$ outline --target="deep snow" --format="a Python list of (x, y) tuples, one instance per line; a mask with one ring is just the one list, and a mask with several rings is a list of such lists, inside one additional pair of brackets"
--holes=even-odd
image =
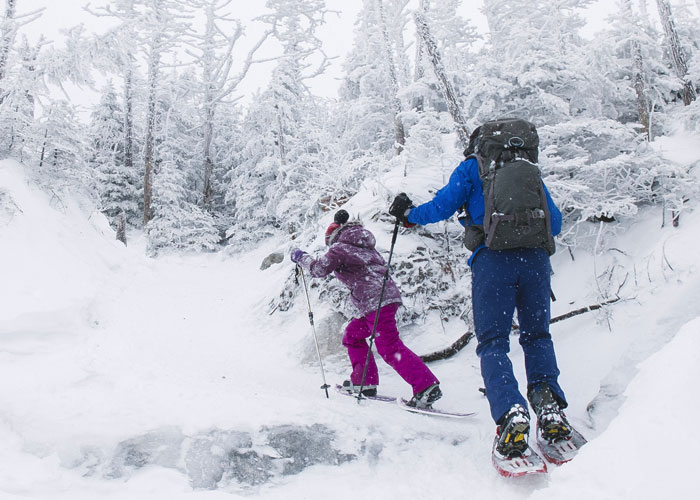
[[(661, 208), (648, 208), (614, 234), (608, 226), (593, 227), (592, 252), (556, 253), (553, 317), (609, 298), (620, 288), (620, 303), (552, 325), (561, 371), (561, 383), (571, 403), (566, 413), (590, 442), (575, 460), (541, 477), (505, 480), (492, 469), (489, 453), (494, 430), (485, 400), (477, 390), (481, 384), (473, 343), (452, 359), (430, 365), (441, 379), (445, 395), (440, 406), (480, 412), (473, 418), (455, 421), (409, 414), (387, 403), (362, 403), (332, 393), (325, 399), (302, 292), (298, 292), (294, 309), (269, 315), (269, 304), (294, 268), (289, 261), (260, 271), (261, 260), (273, 250), (288, 249), (290, 243), (275, 241), (247, 254), (168, 255), (155, 259), (145, 258), (142, 238), (132, 234), (127, 248), (117, 242), (105, 219), (77, 196), (38, 189), (19, 163), (0, 161), (0, 305), (0, 498), (94, 499), (260, 498), (264, 499), (369, 498), (520, 498), (612, 499), (693, 498), (692, 419), (700, 410), (695, 386), (699, 376), (700, 283), (696, 257), (700, 231), (700, 214), (691, 200), (678, 228), (661, 227)], [(405, 330), (403, 339), (419, 353), (446, 346), (463, 333), (463, 325), (428, 323)], [(384, 187), (393, 190), (442, 182), (437, 172), (421, 172), (405, 178), (386, 176)], [(341, 354), (323, 355), (328, 382), (341, 382), (349, 370)], [(408, 396), (408, 386), (380, 361), (383, 392)], [(322, 337), (333, 330), (324, 326), (329, 308), (312, 303)], [(388, 248), (391, 228), (370, 222), (384, 252)], [(314, 442), (301, 456), (282, 451), (293, 435), (301, 435), (300, 449)], [(369, 189), (348, 207), (360, 216), (372, 200)], [(513, 336), (512, 355), (519, 380), (524, 380), (521, 351)], [(698, 160), (699, 146), (674, 159), (689, 164)], [(395, 260), (411, 242), (410, 232), (399, 237)], [(246, 474), (236, 472), (233, 462), (251, 467)], [(668, 139), (658, 145), (676, 151)], [(339, 345), (341, 331), (329, 342)]]

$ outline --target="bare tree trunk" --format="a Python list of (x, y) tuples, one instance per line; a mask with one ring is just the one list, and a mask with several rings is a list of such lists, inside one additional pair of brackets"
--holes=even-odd
[(382, 0), (377, 0), (378, 9), (380, 20), (380, 26), (384, 40), (386, 64), (389, 73), (390, 81), (392, 88), (392, 106), (394, 114), (395, 142), (397, 155), (401, 153), (405, 144), (405, 132), (401, 117), (402, 110), (400, 101), (398, 97), (399, 88), (398, 81), (393, 55), (391, 43), (389, 38)]
[[(124, 78), (124, 106), (125, 114), (124, 118), (125, 134), (125, 166), (128, 170), (132, 170), (134, 166), (133, 151), (134, 151), (133, 140), (133, 131), (134, 127), (133, 122), (133, 103), (134, 99), (133, 80), (133, 59), (131, 54), (126, 54)], [(129, 5), (128, 10), (128, 14), (133, 17), (134, 15), (134, 5), (132, 0)]]
[(211, 150), (213, 140), (214, 128), (213, 124), (215, 111), (213, 81), (213, 76), (214, 70), (213, 65), (215, 61), (214, 47), (215, 25), (215, 14), (214, 3), (209, 3), (206, 8), (206, 28), (204, 41), (203, 64), (203, 74), (205, 86), (204, 98), (203, 157), (204, 162), (203, 195), (203, 205), (205, 209), (210, 207), (213, 195), (212, 181), (213, 171), (213, 164)]
[(693, 83), (688, 78), (688, 73), (686, 56), (683, 51), (668, 0), (657, 0), (657, 5), (661, 21), (663, 26), (671, 57), (674, 70), (678, 78), (683, 81), (684, 86), (683, 91), (683, 101), (686, 106), (692, 103), (697, 97)]
[(213, 162), (211, 158), (211, 147), (213, 139), (213, 124), (214, 116), (213, 103), (207, 102), (206, 104), (204, 130), (203, 146), (204, 150), (204, 175), (203, 198), (203, 204), (206, 209), (211, 205), (213, 194), (212, 182), (213, 170)]
[(280, 158), (281, 165), (284, 167), (286, 164), (286, 145), (283, 124), (282, 116), (278, 106), (276, 103), (275, 108), (277, 113), (278, 137), (277, 139)]
[(126, 168), (130, 170), (134, 167), (133, 152), (134, 149), (133, 144), (133, 76), (132, 69), (129, 65), (125, 73), (124, 86), (124, 108), (125, 112), (124, 116), (125, 152), (124, 160)]
[(463, 147), (466, 148), (469, 142), (469, 131), (457, 99), (453, 86), (446, 73), (440, 52), (438, 48), (437, 43), (430, 32), (427, 20), (421, 12), (415, 12), (415, 16), (416, 27), (418, 35), (422, 38), (431, 61), (435, 73), (440, 84), (443, 95), (447, 103), (448, 109), (452, 117), (455, 124), (455, 128)]
[(126, 232), (126, 217), (124, 212), (122, 211), (117, 218), (116, 239), (121, 242), (126, 246), (127, 245)]
[(48, 129), (45, 129), (44, 141), (43, 142), (41, 151), (40, 156), (39, 164), (38, 168), (42, 168), (45, 156), (46, 149), (47, 143)]
[(144, 165), (144, 213), (143, 222), (145, 226), (153, 217), (152, 205), (153, 189), (153, 174), (154, 160), (155, 138), (155, 124), (157, 80), (160, 55), (157, 46), (160, 40), (155, 40), (149, 62), (148, 77), (149, 92), (148, 96), (147, 115), (146, 138)]
[[(425, 51), (423, 39), (417, 33), (416, 38), (416, 45), (415, 68), (414, 81), (417, 82), (423, 78), (425, 73), (424, 62), (424, 51)], [(413, 104), (413, 108), (418, 111), (424, 111), (424, 98), (422, 95), (415, 98)], [(421, 0), (420, 3), (419, 10), (423, 15), (427, 15), (429, 8), (429, 4), (430, 0)]]
[(636, 40), (632, 42), (632, 47), (634, 62), (634, 86), (637, 97), (637, 104), (640, 121), (648, 141), (651, 140), (650, 125), (650, 104), (647, 95), (644, 74), (643, 57), (640, 44)]
[[(639, 41), (633, 38), (631, 42), (631, 47), (633, 59), (633, 84), (637, 97), (637, 106), (641, 125), (642, 124), (644, 132), (648, 140), (650, 140), (650, 107), (649, 100), (647, 96), (645, 81), (644, 61)], [(623, 0), (622, 7), (624, 16), (631, 20), (634, 19), (634, 13), (632, 7), (632, 0)], [(634, 25), (639, 29), (641, 29), (635, 19)]]

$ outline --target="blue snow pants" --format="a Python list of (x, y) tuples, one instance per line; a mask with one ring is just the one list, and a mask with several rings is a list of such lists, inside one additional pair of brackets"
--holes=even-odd
[(550, 261), (546, 251), (538, 248), (496, 251), (484, 247), (477, 253), (472, 264), (472, 292), (474, 323), (478, 344), (476, 351), (481, 363), (481, 370), (493, 419), (497, 422), (515, 403), (527, 408), (526, 400), (519, 391), (512, 364), (508, 356), (513, 315), (516, 310), (520, 331), (519, 342), (523, 348), (528, 387), (545, 382), (566, 407), (565, 396), (557, 381), (559, 373), (552, 340), (549, 332), (550, 310)]

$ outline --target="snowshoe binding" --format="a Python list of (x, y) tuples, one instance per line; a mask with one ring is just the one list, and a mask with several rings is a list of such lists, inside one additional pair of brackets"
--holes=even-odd
[(406, 406), (413, 408), (424, 409), (431, 409), (433, 403), (442, 397), (442, 392), (437, 382), (424, 390), (413, 396), (410, 400), (406, 402)]
[(368, 397), (373, 397), (377, 396), (377, 385), (366, 385), (362, 386), (353, 384), (350, 380), (345, 380), (342, 385), (342, 389), (351, 394), (359, 394), (362, 388), (362, 395)]

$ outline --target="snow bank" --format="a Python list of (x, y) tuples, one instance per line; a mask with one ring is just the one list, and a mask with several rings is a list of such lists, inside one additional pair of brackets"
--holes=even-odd
[(120, 262), (120, 244), (114, 240), (114, 236), (105, 217), (96, 210), (86, 216), (84, 206), (79, 205), (75, 198), (66, 193), (41, 190), (28, 180), (23, 166), (13, 160), (5, 160), (0, 163), (0, 274), (7, 285), (0, 289), (0, 322), (0, 334), (22, 330), (39, 330), (68, 328), (77, 321), (85, 321), (89, 302), (99, 291), (109, 270), (116, 270)]
[(670, 343), (639, 365), (639, 372), (625, 392), (626, 401), (620, 409), (619, 414), (606, 431), (585, 447), (574, 461), (554, 471), (551, 475), (552, 486), (532, 495), (531, 500), (558, 498), (589, 500), (628, 499), (690, 498), (695, 469), (695, 419), (700, 412), (697, 383), (700, 378), (700, 364), (697, 359), (700, 348), (700, 317), (684, 325)]

